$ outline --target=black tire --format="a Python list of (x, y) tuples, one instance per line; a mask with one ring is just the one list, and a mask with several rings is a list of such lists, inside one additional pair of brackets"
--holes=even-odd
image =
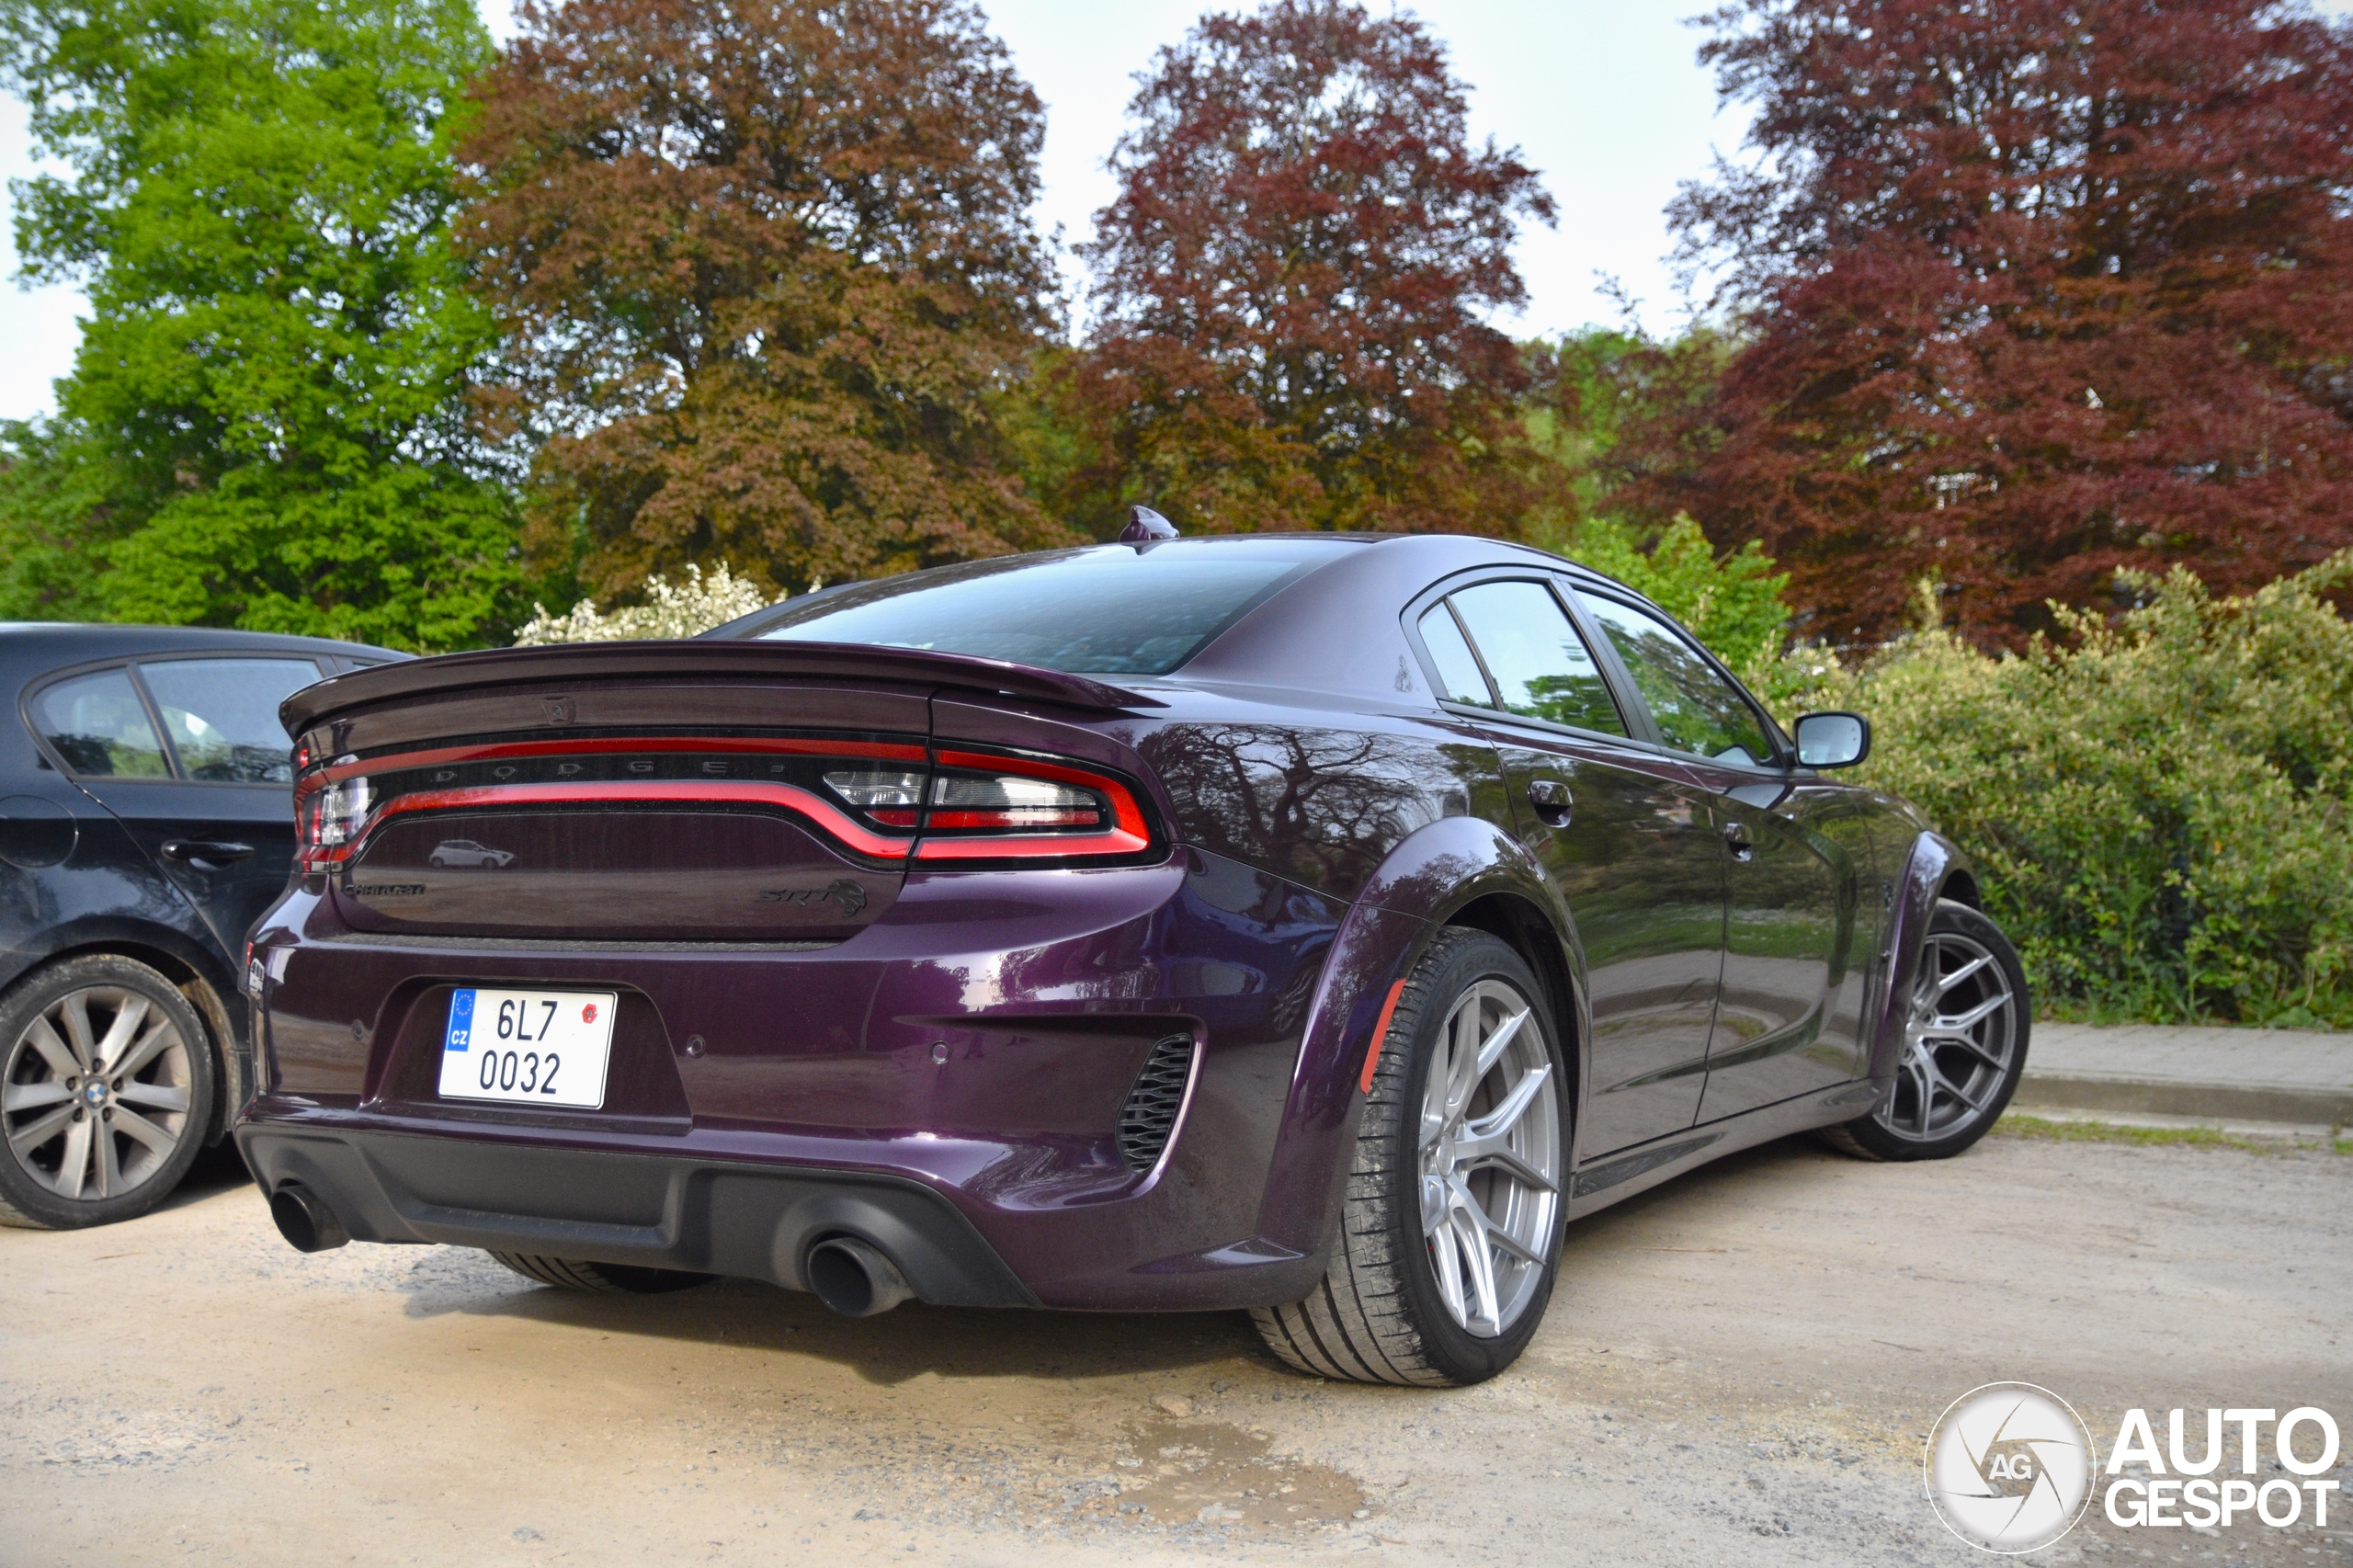
[(1304, 1301), (1253, 1310), (1254, 1323), (1273, 1353), (1298, 1370), (1337, 1381), (1427, 1387), (1464, 1386), (1493, 1378), (1517, 1360), (1540, 1324), (1558, 1272), (1566, 1192), (1554, 1191), (1538, 1252), (1541, 1261), (1516, 1313), (1496, 1335), (1482, 1336), (1457, 1321), (1448, 1307), (1421, 1217), (1420, 1108), (1448, 1018), (1482, 982), (1499, 982), (1523, 997), (1551, 1076), (1535, 1093), (1551, 1096), (1556, 1149), (1554, 1185), (1564, 1189), (1571, 1140), (1569, 1078), (1543, 989), (1524, 960), (1507, 944), (1483, 932), (1455, 927), (1438, 936), (1410, 974), (1383, 1040), (1361, 1118), (1341, 1220), (1323, 1282)]
[(690, 1289), (710, 1282), (715, 1276), (703, 1273), (492, 1251), (488, 1255), (503, 1266), (539, 1283), (574, 1290), (602, 1294), (658, 1294)]
[[(1940, 1079), (1965, 1067), (1972, 1074), (1951, 1093), (1948, 1103), (1958, 1106), (1948, 1121), (1934, 1119), (1938, 1095), (1946, 1091), (1931, 1087), (1927, 1095), (1927, 1115), (1922, 1115), (1922, 1078), (1910, 1064), (1923, 994), (1891, 1001), (1909, 1018), (1895, 1085), (1879, 1107), (1864, 1117), (1817, 1131), (1821, 1140), (1842, 1152), (1864, 1159), (1893, 1162), (1950, 1158), (1973, 1145), (1992, 1129), (2015, 1095), (2028, 1059), (2032, 1007), (2027, 979), (2015, 948), (1992, 920), (1975, 908), (1942, 899), (1931, 919), (1919, 980), (1923, 986), (1931, 981), (1930, 966), (1941, 961), (1943, 976), (1958, 971), (1952, 954), (1981, 953), (1998, 972), (2008, 999), (1997, 1029), (1987, 1031), (1998, 1065), (1986, 1058), (1987, 1043), (1937, 1045)], [(1989, 982), (1968, 999), (1980, 1005), (1993, 995)], [(1974, 977), (1961, 980), (1954, 989), (1978, 986)]]
[[(67, 1230), (122, 1221), (147, 1213), (171, 1194), (198, 1158), (213, 1129), (217, 1095), (217, 1048), (197, 1010), (165, 975), (132, 959), (95, 954), (60, 961), (37, 970), (0, 996), (0, 1075), (14, 1104), (0, 1114), (7, 1146), (0, 1151), (0, 1226)], [(104, 1046), (117, 1019), (136, 1000), (144, 1004), (113, 1057), (115, 1064), (167, 1037), (171, 1040), (125, 1074), (89, 1074), (71, 1028), (61, 1034), (49, 1016), (77, 995), (95, 1046)], [(119, 1187), (105, 1196), (75, 1196), (62, 1189), (70, 1158), (83, 1188)], [(40, 1142), (17, 1146), (39, 1127), (59, 1115), (69, 1118)], [(160, 1134), (175, 1140), (166, 1153), (145, 1141)], [(62, 1048), (74, 1072), (62, 1072), (53, 1052)], [(133, 1119), (146, 1131), (145, 1140), (128, 1131)], [(159, 1108), (166, 1098), (182, 1101), (180, 1109)]]

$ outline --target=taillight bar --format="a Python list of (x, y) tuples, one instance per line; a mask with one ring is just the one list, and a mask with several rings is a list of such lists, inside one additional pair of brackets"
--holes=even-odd
[[(722, 803), (777, 808), (799, 816), (858, 854), (901, 863), (1040, 862), (1144, 855), (1155, 846), (1151, 825), (1131, 785), (1108, 773), (1029, 756), (926, 748), (908, 744), (778, 737), (642, 736), (486, 743), (352, 759), (313, 769), (297, 781), (295, 801), (301, 869), (314, 873), (346, 864), (382, 823), (412, 812), (517, 805)], [(472, 762), (620, 752), (784, 754), (936, 765), (906, 778), (906, 787), (928, 778), (923, 803), (864, 804), (852, 793), (847, 807), (814, 790), (786, 782), (714, 778), (515, 782), (427, 788), (378, 799), (369, 776)], [(995, 784), (1001, 804), (975, 810)], [(869, 824), (916, 832), (902, 837), (874, 831)], [(828, 774), (827, 788), (839, 790), (839, 776)]]
[[(524, 804), (677, 803), (699, 804), (716, 802), (775, 806), (807, 817), (858, 852), (884, 859), (904, 859), (914, 840), (874, 834), (823, 797), (794, 785), (756, 781), (703, 780), (659, 780), (636, 783), (612, 781), (496, 785), (409, 792), (382, 804), (369, 821), (368, 832), (399, 815), (418, 812)], [(351, 853), (348, 845), (335, 855), (306, 858), (306, 865), (339, 863)]]
[(1101, 797), (1108, 806), (1112, 823), (1098, 833), (1025, 832), (1023, 828), (1046, 825), (1029, 814), (1040, 809), (1017, 806), (995, 812), (928, 812), (926, 829), (985, 828), (994, 830), (943, 837), (929, 830), (916, 843), (914, 858), (918, 863), (1010, 859), (1036, 860), (1139, 855), (1153, 847), (1149, 823), (1129, 785), (1109, 775), (1038, 758), (943, 749), (937, 754), (938, 767), (983, 776), (1040, 780), (1073, 785)]

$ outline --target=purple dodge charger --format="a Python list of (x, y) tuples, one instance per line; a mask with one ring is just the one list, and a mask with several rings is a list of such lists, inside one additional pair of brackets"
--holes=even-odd
[(774, 1281), (859, 1316), (902, 1302), (1070, 1309), (1248, 1309), (1276, 1355), (1325, 1377), (1442, 1387), (1508, 1367), (1542, 1319), (1568, 1221), (1734, 1150), (1805, 1130), (1881, 1160), (1955, 1154), (2001, 1114), (2025, 1064), (2027, 983), (1961, 855), (1902, 801), (1825, 777), (1869, 750), (1859, 717), (1812, 713), (1785, 733), (1715, 659), (1639, 595), (1552, 555), (1475, 538), (1318, 535), (1184, 539), (1142, 511), (1121, 543), (951, 566), (810, 594), (691, 640), (454, 654), (335, 676), (288, 699), (301, 850), (294, 881), (250, 938), (257, 1085), (235, 1133), (287, 1240), (306, 1251), (358, 1241), (472, 1245), (551, 1286), (650, 1292), (725, 1275)]

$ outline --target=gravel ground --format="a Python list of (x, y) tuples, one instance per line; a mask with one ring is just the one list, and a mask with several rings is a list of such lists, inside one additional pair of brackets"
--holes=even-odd
[[(358, 1245), (306, 1258), (284, 1247), (254, 1191), (218, 1167), (155, 1216), (97, 1232), (0, 1233), (0, 1563), (951, 1563), (1370, 1561), (1553, 1564), (1963, 1563), (1990, 1561), (1944, 1531), (1921, 1495), (1920, 1440), (1947, 1403), (1987, 1380), (2037, 1381), (2074, 1403), (2105, 1449), (2125, 1407), (2311, 1404), (2353, 1417), (2353, 1157), (1995, 1139), (1942, 1165), (1867, 1166), (1796, 1140), (1736, 1156), (1573, 1228), (1562, 1292), (1520, 1368), (1483, 1388), (1449, 1393), (1324, 1386), (1281, 1370), (1237, 1316), (1101, 1317), (906, 1308), (862, 1324), (831, 1318), (812, 1298), (735, 1282), (657, 1299), (588, 1298), (534, 1286), (471, 1252)], [(2097, 1515), (2034, 1562), (2353, 1563), (2353, 1495), (2325, 1528), (2119, 1531)]]

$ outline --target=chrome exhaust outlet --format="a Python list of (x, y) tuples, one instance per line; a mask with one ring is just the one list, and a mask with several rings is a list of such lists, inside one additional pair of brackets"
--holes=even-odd
[(271, 1215), (285, 1240), (298, 1251), (308, 1254), (341, 1247), (350, 1241), (347, 1232), (331, 1208), (314, 1193), (296, 1182), (280, 1186), (268, 1199)]
[(802, 1273), (809, 1288), (827, 1307), (840, 1314), (855, 1318), (873, 1316), (913, 1298), (915, 1294), (903, 1274), (888, 1256), (865, 1242), (847, 1237), (834, 1237), (818, 1244), (809, 1252)]

